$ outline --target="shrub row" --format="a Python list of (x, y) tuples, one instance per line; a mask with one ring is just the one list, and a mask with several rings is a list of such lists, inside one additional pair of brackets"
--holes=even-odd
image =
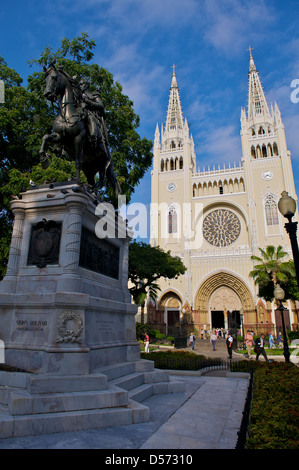
[(275, 362), (271, 363), (261, 363), (255, 364), (253, 397), (250, 415), (250, 432), (246, 444), (247, 449), (298, 449), (299, 445), (299, 432), (298, 428), (299, 414), (299, 402), (298, 398), (299, 382), (299, 372), (297, 367), (291, 363), (284, 363)]

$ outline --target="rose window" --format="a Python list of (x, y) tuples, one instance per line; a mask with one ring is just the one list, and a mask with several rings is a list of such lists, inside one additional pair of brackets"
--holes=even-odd
[(236, 214), (229, 210), (225, 209), (218, 209), (211, 212), (207, 215), (203, 221), (203, 235), (206, 241), (212, 245), (218, 247), (223, 247), (231, 245), (232, 243), (236, 241), (240, 234), (241, 228), (241, 224), (239, 219)]

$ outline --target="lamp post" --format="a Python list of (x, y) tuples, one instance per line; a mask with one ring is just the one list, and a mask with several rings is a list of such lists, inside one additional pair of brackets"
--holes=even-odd
[(282, 325), (283, 329), (284, 345), (284, 353), (285, 361), (289, 363), (290, 361), (290, 354), (288, 345), (288, 341), (286, 331), (284, 317), (284, 309), (283, 304), (282, 302), (285, 296), (285, 293), (283, 289), (277, 284), (274, 290), (274, 296), (275, 298), (279, 303), (278, 311), (279, 310), (281, 314)]
[(298, 287), (299, 287), (299, 252), (297, 238), (297, 228), (298, 222), (293, 222), (292, 219), (296, 211), (296, 201), (292, 197), (288, 195), (288, 192), (284, 191), (281, 193), (281, 197), (278, 203), (278, 208), (281, 214), (289, 220), (285, 224), (285, 228), (289, 236), (291, 244), (294, 262)]
[(242, 307), (241, 306), (240, 312), (240, 316), (242, 332), (242, 346), (243, 350), (245, 350), (244, 333), (244, 311)]

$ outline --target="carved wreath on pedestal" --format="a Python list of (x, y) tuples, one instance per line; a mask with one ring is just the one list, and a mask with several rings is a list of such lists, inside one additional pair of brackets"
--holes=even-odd
[(81, 334), (83, 330), (83, 322), (81, 317), (79, 313), (73, 312), (64, 312), (58, 317), (57, 322), (57, 331), (58, 335), (56, 341), (58, 343), (64, 342), (67, 343), (75, 343), (75, 342), (79, 343), (82, 341)]
[(241, 230), (241, 224), (239, 219), (236, 214), (231, 211), (227, 209), (218, 209), (209, 213), (205, 218), (203, 222), (203, 235), (206, 241), (212, 245), (218, 247), (223, 247), (231, 245), (239, 237)]

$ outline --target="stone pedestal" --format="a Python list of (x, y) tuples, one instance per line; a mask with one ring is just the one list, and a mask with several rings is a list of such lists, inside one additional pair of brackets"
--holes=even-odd
[(149, 420), (149, 409), (140, 403), (153, 394), (180, 392), (185, 390), (182, 383), (170, 382), (167, 372), (155, 370), (153, 361), (140, 360), (140, 346), (136, 340), (135, 317), (137, 307), (132, 304), (128, 288), (128, 238), (124, 221), (116, 219), (114, 208), (97, 203), (93, 196), (75, 184), (43, 186), (23, 193), (21, 199), (13, 201), (12, 207), (15, 217), (7, 274), (0, 284), (0, 337), (5, 347), (5, 363), (11, 368), (0, 371), (0, 438), (35, 435), (66, 431), (71, 431), (145, 422)]
[(135, 322), (136, 306), (132, 305), (128, 287), (128, 238), (123, 220), (115, 220), (115, 212), (108, 205), (106, 210), (98, 205), (94, 198), (75, 184), (47, 185), (30, 190), (22, 194), (22, 199), (12, 201), (12, 208), (15, 218), (7, 274), (0, 284), (0, 338), (4, 341), (6, 363), (30, 372), (59, 375), (88, 374), (97, 368), (122, 362), (139, 360), (140, 352), (135, 333)]

